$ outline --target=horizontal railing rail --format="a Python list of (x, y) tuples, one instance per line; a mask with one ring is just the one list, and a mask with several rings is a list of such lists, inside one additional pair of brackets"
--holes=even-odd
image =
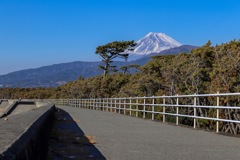
[[(161, 120), (166, 123), (167, 118), (179, 125), (180, 118), (186, 118), (185, 119), (190, 118), (189, 122), (195, 129), (197, 126), (197, 120), (209, 120), (215, 122), (215, 126), (216, 132), (219, 132), (220, 122), (222, 127), (225, 123), (234, 123), (235, 132), (238, 133), (240, 132), (240, 93), (218, 93), (216, 94), (202, 94), (184, 95), (162, 96), (140, 97), (131, 97), (109, 98), (99, 98), (77, 99), (60, 99), (36, 100), (39, 101), (46, 101), (60, 105), (66, 105), (76, 107), (107, 111), (128, 115), (137, 117), (148, 118), (154, 120)], [(170, 117), (175, 117), (174, 119)]]

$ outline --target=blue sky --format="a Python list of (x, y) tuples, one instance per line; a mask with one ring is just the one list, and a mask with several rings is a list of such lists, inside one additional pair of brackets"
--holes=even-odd
[(10, 72), (19, 70), (39, 67), (53, 64), (76, 61), (99, 61), (100, 59), (95, 53), (96, 47), (116, 40), (138, 40), (150, 32), (161, 32), (167, 34), (181, 43), (201, 46), (210, 39), (214, 45), (227, 42), (231, 40), (240, 38), (240, 0), (0, 0), (0, 74), (5, 74)]

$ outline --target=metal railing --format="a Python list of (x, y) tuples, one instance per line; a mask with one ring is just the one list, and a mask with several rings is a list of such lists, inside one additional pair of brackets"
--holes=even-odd
[(222, 127), (224, 123), (234, 123), (238, 131), (236, 132), (240, 132), (240, 93), (218, 93), (216, 94), (202, 94), (165, 96), (140, 97), (116, 98), (100, 98), (78, 99), (61, 99), (43, 100), (45, 101), (49, 101), (58, 105), (66, 105), (76, 107), (113, 112), (131, 116), (146, 118), (153, 120), (161, 120), (164, 122), (168, 121), (175, 122), (177, 126), (181, 122), (188, 121), (195, 129), (197, 126), (197, 121), (206, 120), (213, 121), (215, 126), (216, 132), (219, 132), (220, 122)]

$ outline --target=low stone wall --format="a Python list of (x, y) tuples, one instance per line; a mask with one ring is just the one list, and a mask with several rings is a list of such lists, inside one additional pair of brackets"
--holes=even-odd
[(51, 104), (47, 104), (49, 105), (42, 106), (32, 110), (11, 116), (11, 115), (4, 119), (0, 119), (0, 160), (42, 160), (46, 159), (47, 152), (48, 148), (48, 140), (49, 132), (51, 128), (54, 118), (54, 114), (55, 106)]

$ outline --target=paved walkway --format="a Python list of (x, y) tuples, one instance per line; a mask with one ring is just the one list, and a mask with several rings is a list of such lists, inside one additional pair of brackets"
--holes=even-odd
[(159, 122), (156, 122), (133, 117), (126, 116), (113, 113), (100, 111), (68, 107), (59, 107), (69, 113), (84, 133), (85, 135), (94, 136), (96, 141), (95, 147), (97, 148), (106, 159), (113, 160), (144, 160), (148, 159), (161, 160), (194, 160), (235, 160), (240, 159), (240, 138), (225, 136), (214, 133), (177, 126), (170, 125)]
[(9, 105), (9, 102), (5, 100), (3, 100), (0, 104), (0, 112), (2, 112), (3, 113)]

